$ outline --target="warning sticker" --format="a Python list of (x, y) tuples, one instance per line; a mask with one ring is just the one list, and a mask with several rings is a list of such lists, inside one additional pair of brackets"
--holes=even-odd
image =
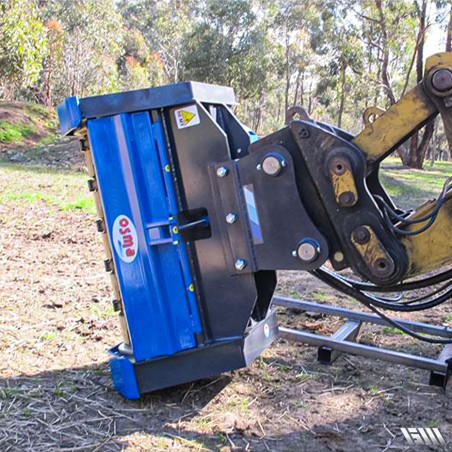
[(177, 124), (178, 128), (181, 129), (194, 126), (200, 124), (200, 119), (197, 107), (196, 105), (192, 105), (176, 110), (175, 111), (175, 117)]

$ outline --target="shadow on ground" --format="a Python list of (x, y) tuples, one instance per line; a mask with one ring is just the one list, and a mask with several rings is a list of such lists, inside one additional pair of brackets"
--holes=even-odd
[[(367, 403), (354, 407), (349, 386), (328, 384), (324, 381), (317, 381), (323, 389), (319, 391), (302, 381), (295, 382), (294, 375), (286, 371), (287, 383), (294, 381), (292, 389), (280, 389), (270, 381), (262, 385), (248, 368), (242, 371), (240, 377), (256, 388), (256, 411), (262, 413), (261, 421), (256, 424), (246, 421), (246, 413), (223, 430), (221, 418), (233, 416), (226, 399), (231, 397), (231, 391), (226, 397), (222, 393), (233, 384), (230, 374), (148, 394), (138, 401), (126, 401), (112, 388), (107, 365), (44, 372), (34, 375), (26, 375), (0, 380), (0, 449), (6, 451), (85, 451), (156, 450), (291, 451), (406, 450), (407, 444), (398, 427), (425, 427), (426, 410), (434, 412), (437, 405), (444, 409), (449, 397), (439, 389), (428, 389), (428, 407), (416, 408), (419, 401), (397, 392), (397, 388), (383, 388)], [(337, 411), (337, 422), (325, 421), (312, 422), (313, 417), (322, 412), (322, 407)], [(284, 366), (294, 366), (292, 361), (267, 360), (267, 367), (275, 364), (280, 374)], [(449, 420), (439, 425), (444, 435), (449, 434)], [(396, 393), (395, 399), (384, 397), (390, 393)], [(364, 395), (359, 391), (352, 397), (359, 398)], [(383, 417), (386, 421), (383, 428), (380, 421)], [(398, 403), (405, 398), (409, 403)], [(240, 392), (240, 388), (235, 387), (231, 389)], [(350, 375), (350, 368), (343, 371)], [(248, 412), (249, 419), (255, 416)]]

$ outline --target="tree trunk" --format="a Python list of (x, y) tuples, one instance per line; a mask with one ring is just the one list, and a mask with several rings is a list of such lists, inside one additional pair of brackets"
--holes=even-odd
[[(298, 94), (300, 89), (301, 71), (302, 70), (298, 70), (297, 75), (295, 87), (295, 91), (294, 95), (293, 106), (297, 105), (298, 99)], [(302, 105), (302, 102), (301, 103)]]
[(281, 116), (282, 98), (281, 93), (278, 87), (277, 96), (277, 120), (278, 124), (279, 124), (281, 120)]
[(284, 116), (285, 116), (287, 111), (289, 107), (289, 102), (290, 80), (290, 60), (289, 37), (289, 30), (287, 29), (287, 25), (286, 25), (285, 48), (285, 70), (286, 74), (285, 99), (285, 107)]
[(382, 39), (383, 57), (381, 69), (381, 74), (382, 82), (385, 88), (387, 96), (391, 105), (397, 102), (396, 101), (394, 93), (391, 86), (388, 70), (389, 62), (389, 58), (388, 37), (386, 25), (386, 18), (383, 9), (382, 0), (375, 0), (375, 4), (377, 8), (379, 15), (379, 21), (382, 33)]
[(337, 127), (340, 128), (342, 127), (342, 120), (345, 103), (345, 95), (346, 73), (346, 64), (343, 60), (341, 68), (341, 82), (340, 103), (339, 107), (338, 116)]
[(452, 50), (452, 6), (451, 6), (449, 14), (449, 19), (446, 37), (446, 44), (445, 51), (447, 52), (451, 52)]
[[(408, 161), (408, 166), (413, 168), (422, 169), (426, 153), (429, 147), (434, 130), (434, 122), (430, 122), (423, 130), (422, 138), (420, 140), (419, 132), (417, 132), (410, 138), (410, 147)], [(419, 19), (418, 44), (416, 54), (416, 79), (417, 83), (420, 83), (423, 77), (423, 62), (424, 56), (423, 52), (424, 48), (427, 18), (427, 12), (428, 0), (422, 0), (421, 6), (416, 2), (417, 9), (419, 14)]]

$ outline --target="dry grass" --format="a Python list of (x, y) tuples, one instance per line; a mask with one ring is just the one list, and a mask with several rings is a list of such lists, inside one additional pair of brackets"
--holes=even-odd
[[(139, 401), (125, 401), (112, 389), (105, 351), (120, 340), (116, 319), (111, 308), (109, 282), (102, 265), (103, 251), (93, 223), (95, 216), (85, 207), (64, 209), (68, 192), (76, 200), (86, 195), (85, 185), (78, 174), (65, 171), (28, 170), (8, 165), (0, 169), (0, 193), (10, 193), (11, 187), (40, 185), (41, 198), (31, 199), (3, 196), (0, 209), (0, 451), (223, 451), (276, 451), (403, 450), (407, 447), (399, 427), (439, 427), (446, 438), (452, 433), (451, 392), (428, 387), (426, 372), (344, 355), (331, 367), (316, 363), (316, 349), (304, 345), (279, 341), (249, 368), (208, 380), (180, 386), (145, 396)], [(283, 294), (350, 304), (305, 275), (286, 272), (281, 274), (279, 290)], [(421, 353), (438, 351), (393, 334), (382, 334), (370, 327), (362, 336), (378, 343)], [(282, 321), (331, 333), (339, 324), (324, 318), (301, 316), (289, 312), (282, 315)], [(446, 309), (422, 314), (421, 319), (439, 322), (450, 321)]]

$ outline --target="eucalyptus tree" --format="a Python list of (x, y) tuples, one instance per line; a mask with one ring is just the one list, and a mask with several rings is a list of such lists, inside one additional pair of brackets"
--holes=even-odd
[(76, 95), (83, 96), (119, 90), (117, 61), (122, 52), (124, 35), (122, 19), (116, 10), (115, 0), (41, 0), (42, 8), (47, 21), (52, 20), (58, 24), (62, 34), (62, 49), (57, 49), (63, 53), (53, 75), (53, 84), (55, 96), (55, 103), (59, 102), (63, 97)]
[(40, 16), (40, 12), (36, 0), (2, 0), (0, 4), (0, 86), (4, 98), (12, 98), (19, 88), (27, 88), (35, 84), (39, 77), (42, 66), (43, 59), (46, 53), (46, 32)]

